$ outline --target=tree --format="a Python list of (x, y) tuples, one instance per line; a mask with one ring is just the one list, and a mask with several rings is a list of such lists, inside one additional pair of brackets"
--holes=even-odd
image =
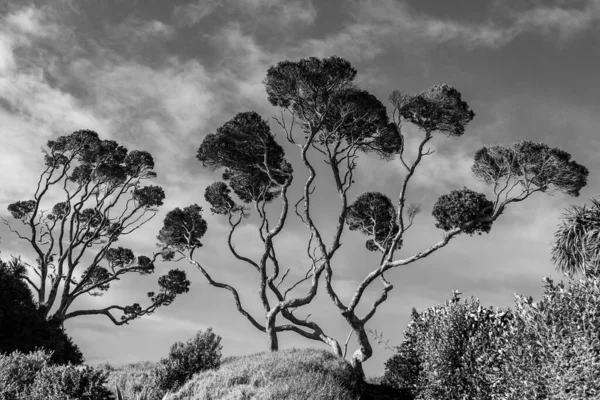
[(28, 286), (22, 279), (25, 272), (25, 266), (18, 259), (14, 258), (8, 262), (0, 261), (0, 353), (10, 353), (17, 351), (28, 353), (40, 348), (52, 351), (51, 361), (60, 364), (82, 364), (85, 359), (79, 349), (65, 332), (63, 328), (52, 322), (48, 321), (42, 316), (35, 303), (31, 292)]
[[(23, 224), (25, 233), (15, 229), (5, 220), (11, 231), (30, 245), (37, 257), (35, 265), (26, 266), (38, 276), (35, 280), (26, 275), (21, 276), (33, 289), (43, 316), (62, 325), (65, 320), (84, 315), (105, 315), (116, 325), (122, 325), (136, 318), (153, 313), (158, 307), (170, 305), (178, 295), (187, 292), (190, 284), (184, 271), (173, 270), (158, 279), (160, 293), (148, 292), (150, 304), (143, 309), (138, 303), (126, 306), (114, 305), (99, 309), (70, 310), (75, 300), (82, 295), (103, 296), (113, 282), (128, 274), (148, 275), (154, 272), (158, 253), (151, 258), (143, 255), (135, 257), (132, 250), (114, 244), (121, 238), (135, 231), (151, 219), (165, 198), (163, 189), (158, 186), (142, 186), (142, 181), (156, 177), (153, 158), (147, 151), (130, 151), (111, 140), (100, 140), (96, 131), (80, 130), (48, 142), (44, 151), (45, 169), (41, 174), (32, 199), (11, 203), (7, 208), (14, 218)], [(43, 208), (43, 201), (60, 196), (63, 200), (54, 204), (51, 209)], [(114, 312), (121, 313), (121, 318), (117, 319)], [(53, 187), (59, 193), (52, 193)]]
[(570, 276), (580, 273), (586, 276), (597, 275), (600, 271), (600, 201), (596, 199), (592, 199), (592, 207), (587, 208), (586, 205), (580, 206), (575, 205), (568, 208), (562, 216), (560, 225), (555, 235), (555, 239), (552, 248), (552, 259), (557, 265), (558, 270)]
[[(373, 95), (359, 88), (354, 80), (357, 72), (347, 60), (334, 56), (322, 59), (312, 57), (295, 62), (283, 61), (269, 68), (264, 82), (269, 102), (281, 110), (281, 115), (275, 119), (290, 144), (297, 146), (300, 158), (298, 165), (309, 174), (302, 186), (302, 196), (294, 205), (295, 213), (308, 230), (309, 238), (306, 247), (308, 272), (285, 290), (280, 288), (289, 271), (278, 277), (283, 268), (279, 263), (273, 240), (284, 228), (290, 204), (288, 193), (295, 173), (266, 122), (255, 112), (240, 113), (212, 134), (206, 136), (198, 152), (198, 160), (213, 171), (224, 167), (223, 182), (214, 183), (206, 189), (205, 196), (213, 212), (227, 217), (231, 228), (227, 239), (232, 255), (258, 271), (259, 296), (265, 310), (265, 324), (261, 323), (242, 307), (235, 288), (213, 280), (206, 265), (193, 258), (194, 251), (200, 247), (199, 238), (207, 232), (199, 205), (173, 211), (167, 216), (160, 238), (165, 249), (173, 258), (176, 253), (198, 267), (211, 285), (232, 291), (239, 311), (256, 327), (268, 335), (271, 350), (277, 350), (277, 332), (290, 331), (329, 344), (337, 355), (345, 357), (349, 335), (343, 351), (338, 341), (328, 336), (316, 322), (294, 317), (293, 310), (309, 304), (315, 296), (322, 274), (326, 293), (358, 339), (358, 348), (351, 356), (351, 364), (361, 373), (363, 364), (373, 353), (365, 327), (394, 286), (385, 278), (386, 271), (414, 263), (444, 247), (454, 238), (463, 233), (468, 235), (487, 233), (509, 204), (523, 201), (536, 192), (560, 191), (575, 197), (587, 181), (588, 169), (571, 160), (567, 152), (538, 143), (522, 141), (510, 146), (500, 145), (486, 146), (475, 154), (472, 173), (490, 186), (493, 198), (466, 188), (441, 196), (433, 208), (436, 225), (445, 232), (441, 240), (424, 250), (403, 259), (394, 258), (421, 207), (407, 204), (408, 185), (419, 164), (434, 152), (424, 147), (438, 134), (460, 138), (475, 115), (456, 88), (446, 85), (437, 85), (421, 93), (411, 94), (394, 91), (389, 98), (394, 108), (390, 117), (385, 106)], [(367, 250), (381, 252), (380, 260), (358, 285), (351, 299), (343, 300), (333, 288), (335, 255), (342, 246), (341, 239), (346, 227), (367, 236)], [(395, 160), (405, 170), (396, 202), (381, 193), (369, 192), (359, 195), (354, 203), (350, 202), (349, 193), (361, 153), (374, 154), (387, 161)], [(314, 219), (317, 168), (315, 157), (321, 158), (334, 181), (339, 200), (337, 215), (328, 223), (336, 228), (328, 241)], [(232, 242), (236, 229), (249, 214), (249, 204), (260, 218), (258, 234), (265, 247), (260, 260), (252, 260), (238, 253)], [(412, 163), (405, 156), (405, 135), (401, 128), (406, 122), (415, 126), (424, 134)], [(359, 316), (356, 311), (364, 292), (376, 280), (380, 280), (385, 287), (365, 315)], [(303, 297), (287, 298), (290, 291), (305, 282), (311, 282)], [(276, 223), (269, 216), (275, 199), (280, 206)], [(276, 325), (275, 320), (279, 314), (288, 321), (285, 325)], [(272, 305), (268, 293), (276, 299)], [(232, 198), (231, 189), (238, 199)]]

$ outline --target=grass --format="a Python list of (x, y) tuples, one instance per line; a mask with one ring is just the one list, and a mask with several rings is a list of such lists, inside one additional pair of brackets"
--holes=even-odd
[(155, 385), (155, 379), (154, 370), (157, 364), (148, 361), (133, 363), (123, 366), (116, 367), (107, 363), (99, 365), (98, 367), (108, 371), (109, 375), (107, 385), (109, 389), (114, 391), (115, 385), (118, 385), (120, 389), (123, 393), (126, 399), (133, 399), (140, 395), (146, 395), (148, 400), (162, 399), (165, 393), (159, 390)]
[[(272, 400), (279, 399), (302, 400), (306, 399), (339, 400), (397, 399), (371, 379), (368, 384), (361, 384), (352, 371), (348, 362), (325, 350), (315, 349), (291, 349), (272, 353), (268, 352), (245, 356), (224, 358), (219, 369), (206, 371), (197, 374), (178, 391), (167, 396), (167, 400), (236, 400), (251, 399)], [(106, 364), (99, 366), (109, 371), (109, 386), (112, 390), (117, 383), (128, 400), (140, 394), (148, 393), (150, 400), (162, 399), (163, 394), (154, 387), (152, 372), (157, 363), (141, 362), (120, 367), (116, 367)]]
[(270, 399), (349, 399), (360, 399), (360, 388), (348, 364), (331, 353), (323, 350), (311, 349), (293, 349), (280, 351), (276, 353), (261, 353), (249, 356), (238, 357), (222, 364), (219, 370), (207, 371), (198, 374), (188, 382), (176, 393), (168, 396), (167, 400), (199, 399), (197, 400)]

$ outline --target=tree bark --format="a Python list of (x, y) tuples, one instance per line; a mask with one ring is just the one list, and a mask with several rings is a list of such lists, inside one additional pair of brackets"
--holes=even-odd
[(277, 333), (275, 329), (275, 318), (268, 318), (266, 326), (266, 331), (268, 339), (269, 345), (269, 350), (272, 352), (278, 351), (279, 349)]
[(358, 339), (359, 347), (353, 354), (350, 363), (355, 372), (364, 380), (365, 376), (362, 364), (366, 361), (372, 356), (373, 352), (372, 348), (369, 342), (367, 334), (363, 326), (359, 329), (355, 329)]

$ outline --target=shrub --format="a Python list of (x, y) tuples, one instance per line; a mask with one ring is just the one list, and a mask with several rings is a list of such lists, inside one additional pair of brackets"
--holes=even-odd
[(10, 354), (6, 355), (0, 354), (0, 399), (5, 400), (9, 400), (18, 399), (21, 393), (25, 393), (33, 383), (37, 374), (49, 364), (51, 355), (42, 351), (38, 351), (25, 355), (18, 350)]
[(516, 360), (506, 364), (503, 374), (508, 377), (508, 388), (512, 395), (511, 399), (528, 398), (542, 398), (549, 395), (555, 400), (578, 399), (595, 399), (600, 397), (600, 330), (600, 278), (591, 276), (578, 281), (570, 280), (567, 287), (563, 282), (556, 284), (549, 278), (544, 278), (544, 291), (542, 300), (536, 304), (531, 297), (516, 296), (515, 307), (515, 323), (510, 335), (506, 337), (503, 348), (507, 358)]
[(496, 338), (504, 333), (512, 316), (507, 311), (482, 308), (479, 301), (473, 298), (460, 302), (459, 293), (454, 291), (453, 298), (441, 306), (437, 306), (420, 313), (413, 309), (412, 319), (404, 333), (404, 340), (397, 349), (397, 353), (386, 362), (385, 383), (397, 388), (406, 398), (421, 399), (491, 399), (495, 391), (492, 384), (493, 380), (489, 373), (501, 362), (494, 356), (498, 348)]
[(91, 367), (79, 368), (72, 366), (52, 365), (51, 360), (51, 353), (40, 351), (27, 354), (16, 351), (8, 355), (0, 355), (0, 399), (5, 400), (67, 400), (71, 399), (90, 400), (105, 400), (112, 399), (112, 393), (105, 387), (107, 380), (107, 373)]
[(170, 351), (168, 358), (162, 359), (157, 369), (158, 381), (158, 387), (166, 392), (176, 390), (180, 387), (195, 374), (206, 370), (219, 368), (221, 360), (221, 352), (222, 346), (220, 345), (221, 337), (213, 333), (211, 327), (204, 332), (200, 331), (192, 339), (185, 343), (177, 342), (172, 345)]
[(545, 278), (543, 299), (536, 304), (531, 297), (515, 296), (515, 310), (494, 310), (482, 308), (476, 299), (460, 303), (457, 294), (442, 306), (437, 306), (420, 313), (413, 310), (412, 320), (405, 331), (405, 337), (396, 354), (386, 362), (385, 382), (397, 388), (413, 399), (500, 399), (505, 400), (553, 398), (557, 400), (598, 398), (600, 394), (600, 279), (589, 277), (576, 282), (570, 280), (568, 288), (562, 283), (555, 285), (552, 280)]

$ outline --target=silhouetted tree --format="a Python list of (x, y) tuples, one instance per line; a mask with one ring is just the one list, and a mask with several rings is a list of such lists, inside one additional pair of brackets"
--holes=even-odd
[[(309, 271), (285, 290), (281, 286), (289, 271), (280, 276), (283, 267), (279, 264), (273, 240), (283, 229), (289, 209), (288, 192), (295, 174), (266, 122), (255, 112), (240, 113), (213, 133), (206, 136), (198, 151), (198, 159), (212, 171), (224, 167), (223, 182), (214, 183), (206, 189), (205, 196), (213, 212), (227, 217), (231, 228), (227, 239), (230, 250), (237, 259), (252, 266), (258, 273), (259, 294), (265, 313), (266, 323), (261, 323), (243, 308), (235, 288), (213, 280), (206, 265), (193, 258), (194, 251), (200, 247), (199, 238), (207, 232), (199, 205), (174, 210), (171, 219), (168, 215), (160, 237), (166, 252), (172, 257), (177, 253), (198, 267), (211, 284), (232, 291), (239, 311), (258, 329), (268, 334), (271, 350), (277, 350), (277, 332), (292, 330), (308, 338), (328, 343), (339, 356), (345, 356), (349, 335), (343, 351), (338, 341), (326, 335), (320, 325), (306, 318), (296, 318), (292, 311), (310, 303), (316, 294), (320, 277), (324, 275), (326, 293), (357, 336), (358, 348), (351, 357), (351, 364), (361, 373), (363, 364), (373, 353), (365, 327), (394, 286), (385, 278), (386, 271), (416, 262), (444, 247), (459, 234), (486, 233), (509, 204), (522, 201), (537, 192), (559, 191), (575, 197), (586, 183), (588, 170), (570, 159), (565, 151), (525, 140), (510, 146), (486, 146), (475, 154), (472, 173), (490, 186), (493, 197), (464, 188), (439, 197), (433, 209), (436, 225), (445, 232), (442, 239), (426, 249), (403, 259), (394, 258), (421, 207), (407, 203), (408, 185), (420, 163), (434, 152), (424, 147), (438, 134), (460, 138), (475, 115), (456, 89), (448, 85), (437, 85), (416, 95), (394, 91), (390, 97), (393, 108), (390, 118), (384, 105), (373, 95), (359, 88), (355, 81), (357, 71), (344, 59), (334, 56), (322, 59), (312, 57), (295, 62), (283, 61), (269, 68), (264, 82), (269, 102), (282, 110), (277, 120), (289, 143), (298, 147), (301, 167), (308, 176), (303, 183), (301, 198), (295, 203), (295, 212), (310, 234), (306, 247)], [(380, 260), (358, 285), (351, 299), (343, 300), (334, 289), (334, 256), (341, 247), (341, 237), (346, 227), (368, 236), (367, 249), (381, 252)], [(397, 202), (378, 192), (363, 193), (351, 204), (348, 196), (361, 153), (372, 153), (387, 161), (397, 160), (405, 173), (400, 183)], [(329, 170), (339, 198), (339, 205), (335, 217), (325, 223), (335, 228), (328, 241), (314, 220), (314, 209), (323, 203), (315, 201), (316, 161), (320, 156)], [(253, 260), (238, 253), (232, 242), (236, 228), (249, 213), (249, 205), (254, 208), (261, 220), (258, 234), (265, 247), (259, 260)], [(405, 155), (406, 139), (401, 126), (408, 123), (415, 125), (422, 133), (415, 160), (409, 162)], [(364, 292), (377, 279), (384, 284), (383, 291), (363, 316), (358, 316), (356, 311)], [(293, 298), (287, 296), (291, 290), (308, 281), (310, 285), (304, 296)], [(269, 218), (266, 204), (277, 200), (280, 205), (277, 218)], [(275, 320), (279, 313), (287, 320), (286, 324), (276, 325)], [(271, 304), (268, 294), (277, 301)]]
[(84, 360), (83, 356), (79, 349), (72, 341), (61, 326), (44, 318), (38, 309), (28, 285), (22, 279), (25, 273), (25, 266), (18, 259), (14, 258), (8, 262), (0, 260), (0, 353), (11, 353), (17, 350), (27, 354), (38, 348), (42, 348), (53, 351), (51, 360), (56, 363), (63, 364), (82, 364)]
[[(101, 140), (95, 131), (81, 130), (48, 142), (44, 151), (45, 166), (31, 200), (18, 201), (9, 205), (8, 209), (14, 218), (22, 223), (25, 229), (19, 231), (4, 221), (18, 237), (29, 244), (37, 257), (35, 265), (27, 265), (29, 271), (33, 271), (38, 278), (22, 277), (34, 290), (39, 308), (44, 316), (61, 324), (68, 319), (84, 315), (105, 315), (117, 326), (151, 313), (159, 307), (171, 304), (177, 295), (187, 292), (190, 284), (183, 271), (174, 270), (159, 279), (160, 293), (147, 293), (151, 303), (144, 308), (137, 303), (130, 305), (113, 305), (98, 309), (70, 310), (75, 300), (82, 295), (101, 296), (109, 289), (112, 283), (127, 274), (147, 275), (154, 272), (157, 253), (151, 258), (143, 255), (135, 257), (132, 250), (115, 245), (118, 239), (138, 229), (152, 218), (165, 198), (163, 189), (157, 186), (142, 186), (142, 181), (156, 177), (153, 157), (146, 151), (130, 151), (111, 140)], [(62, 195), (62, 201), (56, 203), (49, 209), (44, 208), (43, 203), (48, 197)], [(51, 194), (54, 187), (59, 192)], [(113, 314), (121, 313), (120, 319)]]

